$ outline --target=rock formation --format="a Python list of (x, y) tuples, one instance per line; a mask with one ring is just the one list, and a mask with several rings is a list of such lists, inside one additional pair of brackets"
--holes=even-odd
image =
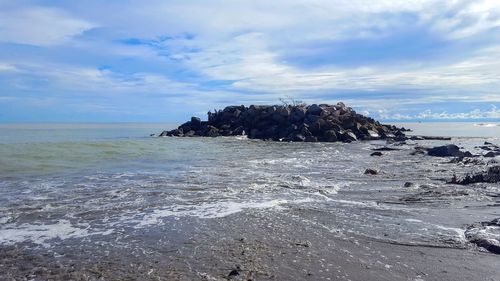
[(224, 109), (213, 112), (208, 112), (208, 121), (202, 121), (196, 117), (192, 117), (190, 121), (183, 124), (176, 129), (162, 132), (159, 136), (168, 136), (189, 137), (200, 136), (209, 137), (247, 135), (250, 139), (259, 139), (279, 141), (308, 142), (335, 142), (339, 141), (348, 142), (359, 140), (388, 139), (406, 140), (403, 130), (394, 126), (381, 124), (373, 119), (357, 113), (351, 108), (341, 103), (334, 105), (323, 104), (317, 105), (283, 105), (265, 106), (261, 105), (241, 106), (229, 106)]

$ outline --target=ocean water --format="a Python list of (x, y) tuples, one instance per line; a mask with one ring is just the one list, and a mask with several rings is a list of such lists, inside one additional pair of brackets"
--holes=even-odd
[[(484, 169), (492, 159), (480, 158), (484, 165), (466, 165), (450, 163), (442, 159), (418, 155), (410, 156), (414, 143), (410, 142), (394, 151), (384, 152), (384, 158), (370, 157), (371, 149), (385, 145), (385, 141), (342, 143), (282, 143), (251, 140), (241, 137), (199, 138), (158, 138), (149, 135), (173, 128), (174, 124), (0, 124), (0, 246), (22, 245), (31, 249), (50, 249), (69, 243), (102, 246), (103, 241), (113, 245), (121, 243), (124, 233), (146, 233), (179, 226), (177, 222), (187, 219), (203, 222), (236, 214), (256, 212), (286, 212), (292, 205), (317, 210), (336, 227), (330, 230), (345, 238), (352, 234), (392, 243), (460, 248), (473, 247), (464, 236), (468, 225), (500, 217), (500, 188), (499, 184), (481, 184), (467, 187), (446, 184), (445, 179)], [(449, 123), (400, 124), (414, 130), (414, 134), (452, 136), (455, 143), (477, 154), (483, 153), (477, 146), (486, 141), (500, 144), (500, 124)], [(500, 241), (500, 230), (491, 227), (487, 229), (477, 229), (478, 233)], [(368, 168), (380, 170), (379, 176), (369, 176), (362, 172)], [(431, 146), (450, 142), (424, 141), (417, 144)], [(412, 187), (404, 187), (405, 182), (413, 183)]]

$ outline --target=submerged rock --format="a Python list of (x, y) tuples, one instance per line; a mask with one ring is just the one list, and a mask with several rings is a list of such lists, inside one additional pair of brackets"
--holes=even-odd
[(173, 130), (161, 132), (160, 136), (175, 136), (179, 137), (196, 136), (210, 137), (247, 135), (252, 139), (258, 139), (278, 141), (307, 142), (335, 142), (339, 141), (346, 142), (361, 140), (390, 139), (405, 141), (406, 137), (402, 129), (389, 125), (384, 125), (371, 118), (357, 113), (351, 108), (341, 103), (334, 105), (323, 104), (303, 105), (284, 105), (280, 106), (274, 105), (229, 106), (223, 109), (208, 113), (208, 121), (203, 121), (199, 118), (195, 117)]

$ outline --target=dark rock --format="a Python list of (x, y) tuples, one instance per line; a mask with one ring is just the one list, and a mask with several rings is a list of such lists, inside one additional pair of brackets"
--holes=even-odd
[(317, 116), (321, 115), (321, 114), (323, 110), (321, 107), (315, 104), (314, 104), (310, 106), (309, 106), (307, 110), (307, 114), (310, 115), (317, 115)]
[(191, 117), (191, 123), (190, 121), (192, 128), (196, 129), (200, 127), (202, 123), (200, 118), (196, 117)]
[(373, 151), (395, 151), (400, 150), (402, 149), (396, 148), (385, 147), (382, 147), (378, 148), (370, 149)]
[(308, 136), (305, 138), (305, 142), (316, 142), (318, 141), (317, 137), (313, 136)]
[(216, 127), (212, 126), (209, 125), (208, 128), (208, 132), (207, 130), (206, 136), (211, 137), (216, 137), (220, 135), (219, 132), (219, 131)]
[(421, 138), (423, 138), (425, 140), (451, 140), (451, 137), (447, 137), (431, 136), (421, 136)]
[(199, 136), (211, 137), (222, 136), (231, 136), (247, 134), (249, 138), (266, 140), (305, 141), (311, 142), (320, 141), (332, 142), (337, 141), (349, 142), (358, 140), (383, 139), (405, 140), (406, 136), (396, 126), (382, 125), (371, 118), (358, 114), (353, 110), (341, 103), (334, 105), (323, 104), (307, 106), (303, 105), (269, 106), (262, 105), (240, 106), (229, 106), (223, 109), (208, 113), (208, 121), (202, 121), (197, 117), (192, 117), (190, 121), (180, 125), (177, 129), (162, 132), (159, 136), (176, 136), (180, 137)]
[(333, 130), (329, 130), (324, 133), (324, 141), (329, 142), (334, 142), (338, 141), (337, 133)]
[(450, 145), (440, 146), (432, 148), (428, 150), (428, 154), (429, 156), (442, 157), (460, 157), (464, 155), (464, 152), (461, 152), (458, 146), (451, 144)]
[(369, 175), (377, 175), (378, 173), (376, 170), (372, 169), (366, 169), (364, 173), (364, 174)]
[(367, 133), (370, 139), (376, 139), (380, 138), (380, 135), (376, 132), (372, 130), (368, 130), (368, 133)]
[(237, 136), (240, 135), (244, 135), (245, 131), (243, 127), (244, 126), (240, 126), (238, 127), (233, 130), (233, 134), (231, 134)]
[(404, 185), (405, 188), (408, 188), (413, 186), (414, 184), (410, 182), (405, 182)]
[(228, 275), (229, 278), (236, 277), (234, 276), (238, 276), (240, 275), (240, 271), (242, 270), (238, 269), (233, 269)]
[(188, 137), (192, 137), (196, 135), (194, 134), (197, 133), (193, 130), (191, 130), (189, 131), (182, 136)]
[(483, 155), (483, 157), (487, 157), (490, 158), (494, 157), (498, 155), (500, 155), (500, 153), (491, 151)]
[(345, 131), (341, 134), (341, 138), (340, 138), (343, 142), (347, 142), (356, 141), (357, 139), (356, 135), (353, 132), (349, 131)]
[(451, 183), (455, 183), (465, 185), (477, 183), (499, 183), (500, 181), (500, 166), (494, 166), (489, 168), (486, 172), (478, 173), (472, 175), (468, 175), (464, 178), (461, 180), (456, 180)]
[(372, 153), (371, 152), (370, 156), (382, 156), (383, 155), (382, 152), (377, 151)]

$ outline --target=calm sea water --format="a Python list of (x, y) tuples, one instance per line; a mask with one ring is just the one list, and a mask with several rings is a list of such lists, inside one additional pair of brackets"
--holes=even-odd
[[(384, 152), (384, 159), (369, 156), (372, 148), (385, 144), (381, 141), (346, 144), (338, 143), (279, 143), (237, 138), (157, 138), (149, 135), (173, 128), (173, 124), (0, 124), (0, 245), (27, 245), (34, 248), (48, 248), (72, 241), (77, 244), (84, 239), (88, 245), (104, 241), (114, 241), (125, 232), (146, 232), (168, 226), (172, 219), (192, 218), (203, 220), (228, 216), (236, 213), (263, 210), (280, 211), (291, 205), (315, 206), (333, 218), (339, 235), (356, 234), (399, 243), (463, 248), (468, 246), (464, 233), (466, 225), (499, 217), (499, 209), (493, 207), (500, 193), (500, 185), (488, 184), (480, 188), (445, 185), (440, 179), (479, 170), (482, 166), (466, 166), (446, 163), (441, 159), (423, 156), (409, 156), (412, 145), (402, 146), (400, 151)], [(453, 142), (480, 154), (475, 147), (486, 141), (500, 144), (500, 124), (450, 123), (421, 123), (417, 124), (398, 124), (414, 130), (414, 134), (454, 136)], [(373, 177), (362, 175), (366, 167), (383, 171), (381, 176)], [(404, 188), (405, 181), (415, 183), (411, 188)], [(424, 145), (443, 144), (438, 141), (427, 141)], [(498, 230), (492, 230), (492, 237), (500, 238)]]

